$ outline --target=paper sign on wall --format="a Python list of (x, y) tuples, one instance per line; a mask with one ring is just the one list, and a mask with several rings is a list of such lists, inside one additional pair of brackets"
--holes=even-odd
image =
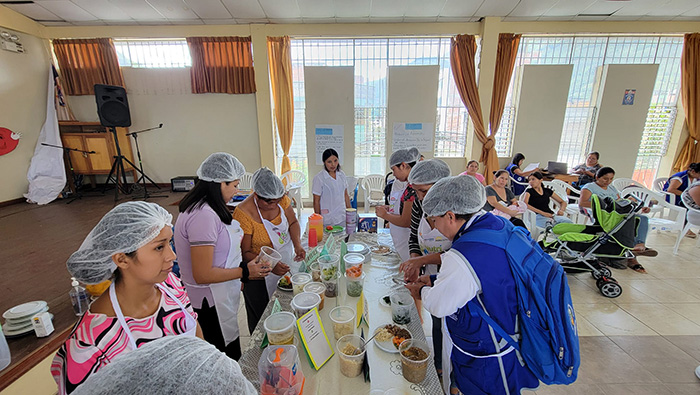
[(392, 152), (401, 149), (415, 147), (422, 153), (433, 152), (434, 148), (433, 144), (434, 130), (434, 123), (397, 123), (399, 122), (393, 124), (393, 133)]
[(302, 342), (313, 365), (316, 370), (320, 369), (334, 354), (333, 350), (318, 313), (318, 309), (315, 308), (305, 314), (297, 320), (297, 325)]
[(626, 89), (625, 92), (623, 99), (622, 105), (634, 105), (634, 100), (636, 93), (636, 89)]
[(342, 165), (343, 161), (344, 131), (344, 125), (316, 125), (315, 129), (316, 151), (316, 165), (323, 165), (322, 155), (325, 150), (329, 148), (335, 149), (339, 155), (339, 161)]

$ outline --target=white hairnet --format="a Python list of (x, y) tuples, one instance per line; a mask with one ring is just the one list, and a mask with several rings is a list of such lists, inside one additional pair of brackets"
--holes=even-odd
[(201, 180), (220, 183), (225, 182), (230, 182), (241, 179), (245, 173), (245, 168), (243, 165), (237, 158), (230, 154), (223, 152), (218, 152), (212, 154), (203, 161), (198, 169), (196, 174)]
[(255, 387), (245, 378), (238, 363), (219, 351), (212, 345), (196, 337), (180, 335), (163, 337), (143, 345), (137, 349), (118, 356), (114, 361), (88, 377), (86, 381), (72, 393), (76, 395), (145, 394), (257, 394)]
[(408, 183), (413, 184), (424, 185), (436, 183), (440, 179), (451, 176), (451, 171), (447, 163), (438, 159), (431, 159), (418, 162), (411, 170), (408, 177)]
[(285, 189), (283, 184), (279, 177), (278, 177), (268, 168), (264, 167), (259, 169), (253, 174), (251, 183), (253, 191), (260, 197), (266, 199), (279, 199), (284, 195)]
[(389, 166), (391, 167), (396, 166), (402, 163), (408, 163), (417, 162), (420, 158), (420, 153), (418, 149), (414, 147), (407, 149), (400, 149), (392, 153), (389, 160)]
[(112, 260), (113, 255), (119, 253), (131, 253), (153, 240), (165, 226), (172, 226), (172, 215), (159, 205), (153, 203), (138, 201), (133, 201), (120, 204), (109, 211), (89, 233), (78, 250), (71, 255), (67, 262), (67, 267), (72, 276), (84, 283), (91, 284), (96, 284), (108, 279), (117, 268), (116, 264)]
[(436, 182), (430, 189), (424, 198), (422, 206), (425, 213), (429, 216), (440, 216), (451, 210), (454, 214), (471, 214), (480, 211), (486, 203), (486, 195), (484, 186), (473, 176), (465, 175), (444, 178)]

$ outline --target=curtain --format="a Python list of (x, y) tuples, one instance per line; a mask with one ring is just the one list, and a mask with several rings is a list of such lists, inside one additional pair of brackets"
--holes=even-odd
[(682, 102), (685, 113), (687, 128), (688, 126), (689, 136), (683, 146), (679, 155), (674, 163), (674, 170), (677, 171), (685, 170), (691, 162), (700, 162), (700, 143), (699, 145), (700, 135), (700, 33), (692, 33), (684, 35), (684, 44), (681, 59), (681, 85), (680, 90)]
[(187, 41), (192, 59), (191, 75), (192, 93), (214, 93), (247, 94), (256, 93), (252, 54), (251, 37), (187, 37)]
[(519, 43), (521, 35), (509, 33), (501, 33), (499, 36), (495, 69), (490, 115), (490, 135), (495, 135), (499, 128), (503, 113), (505, 102), (517, 55)]
[(482, 144), (482, 153), (479, 161), (485, 164), (484, 176), (489, 184), (493, 181), (493, 172), (499, 169), (497, 154), (494, 147), (495, 143), (493, 136), (487, 136), (485, 129), (481, 109), (480, 99), (476, 79), (475, 55), (476, 51), (476, 43), (474, 35), (457, 35), (451, 39), (451, 54), (450, 58), (452, 71), (458, 91), (463, 102), (467, 108), (471, 119), (475, 129), (475, 134), (477, 138)]
[(274, 105), (274, 115), (283, 153), (281, 168), (281, 173), (283, 174), (292, 169), (288, 155), (291, 147), (293, 135), (294, 115), (292, 75), (290, 44), (290, 39), (287, 35), (282, 37), (268, 37), (267, 40), (270, 80), (270, 82)]
[(123, 78), (114, 46), (111, 38), (99, 38), (95, 39), (54, 39), (52, 43), (67, 95), (94, 95), (93, 85), (98, 84), (104, 84), (120, 86), (124, 86)]

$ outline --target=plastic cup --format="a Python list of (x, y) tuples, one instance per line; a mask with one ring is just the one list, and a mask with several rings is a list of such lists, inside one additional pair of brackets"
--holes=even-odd
[(319, 263), (316, 261), (309, 265), (309, 269), (312, 276), (312, 281), (315, 282), (320, 282), (321, 280), (321, 271)]
[[(405, 379), (412, 383), (421, 383), (425, 378), (430, 359), (431, 352), (430, 348), (426, 342), (415, 339), (407, 339), (402, 342), (399, 347), (399, 352), (401, 356), (402, 368), (402, 372)], [(426, 355), (424, 359), (417, 360), (407, 357), (406, 352), (414, 349), (421, 349)]]
[(339, 267), (340, 257), (337, 255), (334, 254), (321, 256), (316, 260), (319, 264), (321, 271), (321, 279), (325, 281), (333, 279), (337, 279), (339, 276)]
[(355, 322), (355, 312), (352, 308), (344, 306), (338, 306), (330, 311), (329, 316), (333, 323), (333, 330), (335, 339), (337, 340), (346, 335), (354, 334)]
[(282, 258), (281, 254), (273, 248), (264, 245), (261, 249), (260, 259), (260, 263), (267, 265), (272, 269)]
[(362, 273), (362, 267), (365, 259), (363, 255), (355, 253), (347, 253), (343, 258), (345, 265), (345, 272), (346, 276), (351, 277), (359, 277)]
[(304, 286), (312, 281), (312, 275), (308, 273), (297, 273), (291, 276), (291, 281), (293, 289), (293, 295), (297, 295), (303, 292)]
[(291, 302), (291, 305), (294, 311), (297, 318), (301, 317), (308, 312), (317, 307), (318, 307), (321, 301), (321, 297), (317, 293), (303, 292), (294, 297)]
[(346, 285), (347, 295), (351, 297), (358, 297), (362, 294), (365, 275), (363, 272), (360, 277), (351, 277), (346, 274)]
[[(362, 367), (366, 352), (364, 341), (361, 337), (353, 334), (349, 334), (341, 337), (337, 342), (337, 346), (336, 350), (338, 350), (340, 371), (345, 377), (357, 377), (362, 371)], [(358, 349), (359, 353), (355, 354)]]
[(316, 247), (318, 244), (317, 235), (317, 231), (314, 227), (309, 229), (308, 242), (308, 246), (309, 248)]
[(414, 301), (410, 294), (404, 292), (398, 293), (398, 292), (390, 295), (391, 306), (392, 314), (392, 319), (394, 323), (399, 324), (406, 324), (410, 323), (411, 319), (411, 311), (414, 305)]
[(304, 285), (304, 292), (308, 292), (318, 294), (321, 299), (318, 309), (320, 312), (324, 307), (326, 287), (323, 283), (317, 282), (312, 282)]
[(275, 345), (293, 344), (294, 340), (294, 326), (296, 322), (296, 318), (295, 315), (289, 312), (279, 312), (269, 316), (264, 322), (264, 328), (266, 331), (268, 338), (270, 344)]
[(336, 278), (331, 278), (333, 279), (326, 280), (322, 280), (322, 284), (327, 287), (326, 288), (325, 295), (327, 297), (336, 297), (338, 293), (338, 279)]

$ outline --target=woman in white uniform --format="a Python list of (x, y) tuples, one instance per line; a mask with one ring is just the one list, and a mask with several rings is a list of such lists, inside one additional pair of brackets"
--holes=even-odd
[(245, 174), (245, 168), (235, 157), (227, 153), (214, 153), (204, 160), (197, 171), (199, 181), (195, 186), (181, 201), (179, 207), (180, 212), (175, 225), (174, 238), (176, 249), (179, 253), (179, 262), (182, 278), (188, 292), (204, 334), (205, 339), (233, 359), (238, 360), (241, 355), (238, 322), (238, 313), (241, 289), (241, 280), (246, 281), (248, 277), (265, 277), (270, 269), (257, 264), (242, 265), (241, 243), (243, 232), (238, 221), (234, 220), (225, 204), (236, 194), (240, 178)]
[(312, 186), (313, 202), (314, 212), (323, 216), (323, 222), (325, 226), (345, 226), (346, 220), (346, 209), (351, 207), (350, 200), (347, 190), (348, 186), (345, 174), (341, 169), (336, 150), (329, 148), (323, 152), (322, 157), (324, 165), (324, 169), (313, 178)]
[(393, 184), (389, 198), (389, 205), (385, 206), (377, 206), (376, 211), (377, 216), (390, 223), (390, 232), (394, 246), (402, 262), (410, 259), (409, 248), (409, 242), (411, 211), (412, 205), (415, 198), (415, 192), (407, 182), (408, 175), (413, 167), (420, 159), (420, 152), (415, 148), (397, 150), (390, 156), (389, 165), (396, 179)]

